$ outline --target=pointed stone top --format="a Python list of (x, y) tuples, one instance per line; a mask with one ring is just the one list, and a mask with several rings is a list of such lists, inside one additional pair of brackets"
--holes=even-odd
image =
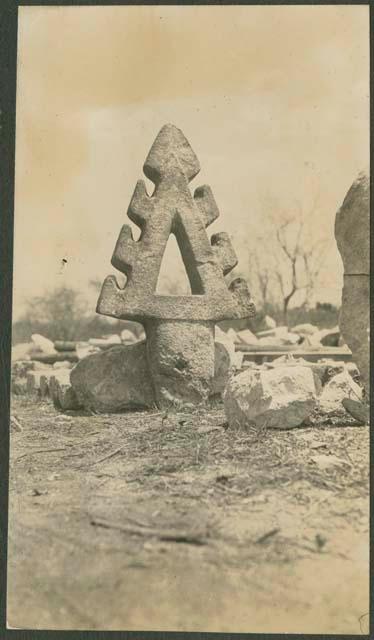
[(190, 181), (200, 170), (200, 164), (195, 154), (181, 130), (171, 124), (165, 124), (158, 134), (150, 150), (143, 167), (144, 174), (157, 185), (163, 174), (163, 169), (172, 154), (177, 158), (185, 176)]

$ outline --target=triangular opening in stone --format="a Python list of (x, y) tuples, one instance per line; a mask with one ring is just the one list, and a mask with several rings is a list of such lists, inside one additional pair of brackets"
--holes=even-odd
[(162, 261), (158, 278), (155, 295), (172, 295), (176, 296), (191, 295), (191, 287), (178, 245), (174, 234), (170, 234), (168, 240)]

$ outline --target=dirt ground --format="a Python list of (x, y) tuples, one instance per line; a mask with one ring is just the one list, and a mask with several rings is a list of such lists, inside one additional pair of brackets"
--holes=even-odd
[(283, 431), (230, 432), (222, 408), (191, 415), (137, 412), (113, 416), (71, 412), (59, 414), (51, 405), (18, 397), (12, 402), (9, 544), (8, 549), (8, 623), (9, 627), (47, 629), (152, 630), (192, 631), (368, 634), (369, 588), (369, 463), (369, 429), (350, 420)]

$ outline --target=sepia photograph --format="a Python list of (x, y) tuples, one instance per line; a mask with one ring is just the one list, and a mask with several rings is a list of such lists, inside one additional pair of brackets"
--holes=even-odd
[(18, 7), (12, 330), (10, 386), (10, 436), (6, 616), (8, 629), (369, 635), (370, 211), (370, 22), (368, 5), (60, 5)]

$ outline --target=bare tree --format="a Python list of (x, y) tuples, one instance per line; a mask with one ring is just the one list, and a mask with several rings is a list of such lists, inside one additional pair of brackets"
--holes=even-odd
[(289, 303), (299, 291), (304, 291), (304, 305), (308, 304), (312, 295), (325, 255), (328, 241), (319, 234), (317, 238), (313, 237), (314, 220), (318, 202), (317, 196), (307, 212), (303, 211), (301, 204), (297, 202), (292, 213), (278, 215), (278, 224), (275, 224), (275, 239), (282, 257), (279, 262), (276, 274), (282, 296), (282, 303), (283, 321), (287, 326)]
[(290, 304), (300, 292), (304, 293), (303, 304), (307, 305), (311, 299), (325, 256), (327, 245), (327, 239), (316, 233), (314, 221), (317, 204), (317, 197), (307, 210), (303, 210), (300, 203), (295, 203), (292, 209), (286, 212), (282, 210), (272, 202), (267, 203), (268, 207), (262, 221), (263, 233), (253, 239), (248, 248), (249, 252), (249, 281), (256, 291), (259, 302), (265, 310), (271, 304), (282, 309), (284, 325), (288, 323), (288, 312)]

